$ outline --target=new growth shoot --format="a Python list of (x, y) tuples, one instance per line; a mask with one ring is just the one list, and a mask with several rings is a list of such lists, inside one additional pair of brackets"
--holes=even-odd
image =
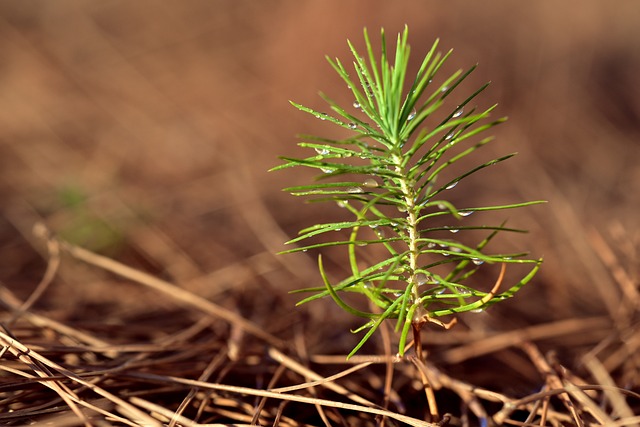
[[(312, 293), (298, 304), (328, 297), (347, 312), (364, 319), (364, 324), (354, 332), (365, 334), (348, 356), (354, 355), (386, 319), (395, 319), (395, 329), (400, 334), (398, 351), (402, 356), (407, 348), (409, 332), (413, 331), (416, 347), (420, 344), (419, 331), (424, 322), (433, 322), (448, 328), (456, 319), (446, 322), (437, 318), (467, 311), (479, 311), (512, 296), (536, 274), (542, 260), (527, 259), (525, 253), (502, 254), (486, 252), (485, 247), (499, 233), (525, 231), (509, 228), (502, 224), (491, 226), (465, 225), (465, 219), (474, 212), (510, 209), (541, 203), (537, 201), (494, 206), (458, 207), (446, 199), (447, 192), (463, 180), (476, 178), (475, 173), (506, 160), (515, 154), (509, 154), (478, 165), (469, 170), (453, 173), (456, 163), (494, 140), (482, 135), (505, 119), (490, 120), (490, 115), (496, 107), (480, 110), (471, 103), (489, 84), (484, 85), (471, 93), (461, 96), (456, 89), (475, 69), (460, 70), (436, 83), (436, 76), (452, 52), (439, 53), (437, 40), (423, 59), (414, 78), (408, 80), (409, 57), (408, 32), (407, 28), (398, 36), (394, 56), (387, 53), (385, 33), (381, 30), (381, 54), (376, 56), (366, 29), (364, 35), (366, 50), (364, 57), (349, 43), (354, 59), (352, 72), (338, 59), (327, 59), (333, 68), (349, 87), (353, 97), (353, 105), (341, 106), (323, 95), (332, 112), (328, 114), (291, 102), (296, 108), (345, 129), (348, 138), (337, 140), (308, 136), (298, 144), (311, 152), (306, 158), (283, 157), (284, 163), (273, 170), (295, 167), (313, 168), (321, 174), (313, 184), (285, 188), (293, 195), (310, 197), (312, 201), (334, 203), (351, 213), (351, 220), (316, 224), (301, 230), (298, 236), (287, 243), (297, 246), (286, 253), (337, 246), (345, 247), (351, 275), (336, 283), (331, 283), (324, 269), (322, 255), (317, 258), (322, 285), (298, 291)], [(490, 264), (502, 265), (500, 276), (490, 291), (481, 291), (472, 286), (469, 279), (481, 268)], [(523, 278), (499, 293), (506, 264), (531, 264)], [(368, 312), (351, 306), (341, 297), (346, 292), (363, 296), (370, 302)], [(469, 246), (448, 236), (458, 236), (469, 230), (479, 230), (485, 234), (479, 242)], [(336, 240), (320, 241), (313, 239), (328, 233)], [(444, 218), (450, 225), (441, 225)], [(349, 232), (342, 237), (340, 230)]]

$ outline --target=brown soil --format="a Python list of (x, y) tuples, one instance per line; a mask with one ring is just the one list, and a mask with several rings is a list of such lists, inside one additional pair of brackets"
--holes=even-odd
[[(485, 421), (515, 425), (640, 425), (639, 249), (640, 163), (640, 34), (636, 2), (619, 0), (614, 9), (604, 2), (467, 2), (242, 2), (229, 0), (177, 2), (67, 1), (0, 2), (0, 425), (109, 425), (428, 425), (430, 411), (420, 372), (434, 385), (439, 414), (451, 425), (482, 425)], [(344, 357), (360, 338), (347, 332), (360, 324), (325, 300), (295, 310), (293, 289), (319, 283), (315, 260), (308, 254), (276, 256), (297, 230), (336, 212), (303, 204), (279, 190), (310, 178), (293, 172), (267, 173), (282, 154), (297, 154), (295, 133), (327, 135), (335, 131), (290, 107), (288, 100), (323, 109), (318, 89), (340, 101), (351, 102), (323, 55), (348, 58), (347, 37), (359, 45), (363, 27), (395, 33), (408, 23), (413, 54), (419, 57), (438, 36), (444, 49), (454, 48), (451, 69), (481, 63), (472, 83), (493, 82), (482, 101), (500, 103), (499, 114), (511, 116), (496, 132), (495, 155), (518, 151), (521, 155), (485, 174), (481, 183), (457, 187), (451, 196), (467, 205), (546, 199), (548, 204), (525, 209), (508, 223), (532, 230), (527, 236), (501, 240), (505, 251), (527, 249), (546, 260), (540, 275), (515, 298), (480, 315), (463, 316), (451, 332), (429, 327), (424, 336), (427, 365), (409, 355), (400, 361), (384, 355), (395, 334), (383, 334), (347, 363)], [(332, 277), (340, 277), (343, 262), (328, 254)], [(276, 390), (337, 375), (341, 377), (293, 390)]]

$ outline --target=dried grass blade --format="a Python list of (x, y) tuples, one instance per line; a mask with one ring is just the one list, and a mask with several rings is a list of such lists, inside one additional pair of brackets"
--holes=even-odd
[(35, 304), (45, 292), (51, 284), (56, 275), (60, 265), (60, 247), (56, 240), (51, 238), (45, 227), (41, 223), (37, 223), (34, 227), (34, 233), (38, 237), (45, 238), (48, 255), (48, 260), (45, 272), (41, 280), (28, 298), (19, 307), (15, 308), (11, 318), (7, 323), (10, 327)]
[(439, 424), (424, 421), (411, 417), (385, 410), (370, 407), (323, 399), (312, 398), (304, 396), (255, 389), (228, 385), (203, 382), (195, 380), (169, 376), (165, 376), (145, 373), (134, 373), (132, 376), (149, 380), (167, 383), (181, 384), (191, 386), (196, 386), (205, 389), (217, 390), (254, 396), (258, 396), (309, 404), (318, 404), (324, 406), (376, 415), (385, 416), (414, 427), (440, 427)]
[[(604, 386), (603, 391), (614, 410), (614, 412), (619, 418), (630, 419), (634, 416), (633, 410), (628, 405), (626, 400), (617, 387), (615, 383), (600, 361), (594, 357), (588, 357), (583, 360), (586, 367), (591, 373), (594, 378), (599, 384)], [(640, 424), (636, 423), (637, 424), (627, 424), (633, 427), (638, 427)]]
[(283, 365), (304, 377), (313, 379), (315, 381), (291, 387), (272, 389), (270, 391), (279, 393), (321, 385), (354, 401), (361, 404), (372, 407), (378, 406), (374, 403), (369, 401), (339, 385), (332, 382), (331, 381), (363, 368), (370, 365), (372, 362), (366, 362), (350, 368), (333, 376), (325, 378), (310, 369), (305, 367), (274, 348), (270, 348), (268, 354)]
[(487, 337), (481, 337), (476, 341), (444, 352), (443, 359), (452, 364), (459, 363), (469, 359), (492, 353), (507, 348), (517, 345), (526, 341), (532, 341), (559, 337), (585, 331), (592, 332), (599, 329), (610, 328), (610, 319), (607, 317), (594, 317), (588, 318), (570, 319), (538, 325), (536, 325), (518, 330), (507, 332)]
[[(2, 332), (0, 332), (0, 345), (8, 347), (10, 352), (16, 357), (31, 367), (37, 367), (41, 364), (45, 367), (53, 370), (76, 383), (83, 385), (97, 394), (109, 400), (135, 417), (135, 419), (150, 426), (158, 426), (162, 425), (137, 408), (126, 401), (99, 387), (83, 379), (79, 376), (54, 362), (39, 354), (28, 347)], [(55, 382), (43, 381), (42, 384), (48, 387), (55, 386), (55, 391), (69, 404), (70, 408), (79, 415), (80, 419), (85, 419), (84, 415), (80, 412), (75, 403), (89, 407), (89, 403), (82, 400), (70, 391), (61, 393), (62, 385)], [(45, 378), (49, 376), (46, 371), (42, 371), (38, 369), (35, 373), (39, 376)], [(91, 409), (96, 409), (92, 404)], [(136, 425), (129, 422), (130, 425)]]
[(61, 241), (61, 248), (77, 259), (138, 283), (149, 287), (169, 296), (184, 305), (196, 308), (208, 314), (225, 320), (242, 328), (248, 333), (257, 337), (277, 347), (283, 347), (285, 342), (266, 332), (259, 326), (229, 310), (172, 284), (108, 258), (71, 244)]
[[(112, 358), (116, 356), (118, 352), (110, 351), (104, 351), (105, 348), (112, 348), (111, 344), (79, 330), (70, 327), (54, 320), (29, 311), (21, 314), (21, 316), (35, 326), (55, 331), (64, 336), (67, 336), (96, 348), (95, 351), (100, 351), (104, 352), (105, 356)], [(15, 310), (19, 309), (21, 302), (10, 290), (0, 285), (0, 304), (11, 310)]]

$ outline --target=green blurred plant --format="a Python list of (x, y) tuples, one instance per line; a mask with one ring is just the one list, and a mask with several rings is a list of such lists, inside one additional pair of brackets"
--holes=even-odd
[[(298, 146), (315, 150), (309, 158), (282, 157), (286, 162), (272, 170), (301, 166), (319, 170), (322, 174), (315, 184), (285, 188), (295, 196), (311, 196), (313, 201), (336, 203), (352, 214), (354, 219), (313, 225), (300, 231), (299, 236), (286, 243), (297, 244), (312, 238), (343, 230), (350, 230), (347, 236), (298, 246), (284, 253), (338, 246), (346, 246), (351, 275), (336, 284), (330, 283), (320, 254), (318, 264), (324, 286), (298, 290), (314, 293), (298, 303), (303, 304), (328, 296), (344, 310), (367, 320), (356, 332), (367, 332), (349, 355), (354, 355), (386, 319), (396, 319), (395, 330), (400, 332), (399, 354), (404, 354), (411, 329), (418, 351), (420, 330), (426, 322), (433, 322), (448, 328), (455, 320), (446, 324), (436, 318), (463, 312), (483, 310), (489, 306), (512, 296), (536, 274), (542, 260), (525, 259), (526, 253), (501, 254), (484, 252), (485, 247), (499, 232), (524, 232), (501, 225), (495, 226), (464, 225), (463, 220), (474, 212), (517, 208), (542, 202), (537, 201), (495, 206), (458, 208), (444, 198), (445, 192), (480, 170), (497, 164), (513, 156), (509, 154), (481, 164), (438, 185), (437, 179), (455, 163), (492, 141), (493, 137), (486, 137), (464, 148), (464, 144), (506, 119), (488, 120), (495, 105), (481, 112), (468, 104), (489, 85), (484, 85), (438, 119), (436, 115), (476, 66), (466, 71), (459, 70), (436, 86), (432, 81), (451, 53), (437, 53), (437, 40), (423, 60), (415, 78), (408, 88), (406, 82), (409, 60), (408, 29), (398, 35), (394, 59), (388, 56), (384, 31), (381, 31), (381, 56), (377, 59), (366, 29), (364, 35), (367, 52), (365, 58), (348, 42), (354, 58), (355, 75), (351, 76), (339, 59), (326, 59), (348, 86), (354, 98), (353, 108), (343, 108), (321, 93), (335, 114), (331, 115), (291, 102), (296, 108), (352, 132), (354, 136), (341, 140), (307, 136)], [(502, 271), (492, 290), (485, 292), (468, 285), (468, 281), (483, 264), (502, 264)], [(506, 263), (532, 265), (524, 277), (505, 291), (498, 294)], [(442, 236), (444, 231), (454, 233), (468, 230), (486, 230), (488, 235), (473, 247)], [(363, 295), (372, 303), (370, 311), (363, 311), (348, 304), (340, 295), (345, 292)], [(364, 250), (370, 259), (372, 246), (383, 247), (384, 258), (367, 264), (360, 259)], [(436, 225), (441, 216), (451, 221), (450, 225)]]
[(84, 189), (75, 185), (65, 185), (58, 188), (56, 204), (56, 209), (64, 210), (67, 214), (68, 219), (57, 231), (60, 237), (67, 242), (82, 246), (93, 251), (114, 256), (122, 247), (124, 243), (124, 236), (122, 231), (113, 224), (108, 223), (89, 208), (88, 203), (88, 197)]

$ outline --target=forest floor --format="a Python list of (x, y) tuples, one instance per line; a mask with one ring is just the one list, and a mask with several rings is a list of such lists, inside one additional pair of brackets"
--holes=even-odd
[[(289, 3), (202, 1), (176, 3), (66, 0), (59, 2), (0, 2), (0, 390), (0, 425), (171, 425), (227, 425), (298, 426), (439, 425), (640, 425), (640, 229), (638, 219), (640, 200), (640, 38), (635, 1), (620, 1), (615, 9), (597, 1), (514, 5), (505, 0), (478, 5), (409, 1), (401, 5), (331, 1)], [(518, 151), (520, 155), (484, 175), (482, 183), (452, 190), (453, 201), (469, 205), (545, 199), (550, 203), (525, 209), (508, 224), (529, 229), (529, 234), (499, 241), (505, 252), (525, 249), (546, 260), (537, 278), (512, 299), (481, 314), (462, 315), (453, 330), (426, 329), (423, 338), (427, 361), (417, 360), (411, 351), (402, 359), (390, 350), (398, 340), (390, 327), (348, 362), (344, 357), (360, 339), (348, 331), (360, 325), (326, 300), (297, 308), (291, 290), (320, 283), (314, 254), (276, 255), (299, 229), (327, 218), (331, 211), (306, 205), (280, 190), (310, 178), (286, 172), (268, 173), (282, 155), (296, 155), (296, 134), (326, 134), (322, 123), (292, 109), (289, 99), (321, 109), (320, 89), (340, 101), (345, 89), (323, 58), (325, 54), (348, 59), (347, 38), (358, 44), (364, 27), (399, 32), (407, 23), (413, 55), (420, 56), (438, 36), (444, 49), (455, 48), (449, 66), (461, 69), (480, 61), (474, 82), (493, 81), (485, 97), (511, 119), (496, 130), (495, 155)], [(331, 253), (326, 261), (331, 277), (340, 277), (345, 264)], [(429, 404), (422, 377), (427, 376), (438, 405)]]

